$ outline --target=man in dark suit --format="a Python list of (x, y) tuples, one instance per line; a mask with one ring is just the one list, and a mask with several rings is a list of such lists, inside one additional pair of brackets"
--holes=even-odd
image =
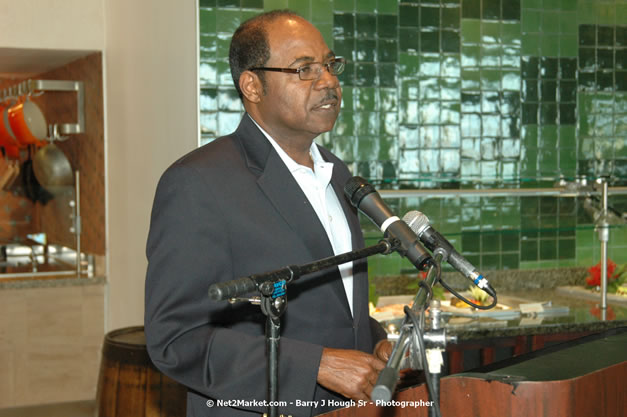
[[(306, 263), (364, 246), (356, 212), (343, 195), (342, 188), (351, 175), (345, 165), (330, 152), (312, 143), (316, 136), (333, 128), (341, 103), (341, 90), (337, 76), (343, 69), (343, 61), (328, 48), (319, 31), (308, 22), (288, 11), (266, 13), (243, 23), (233, 36), (230, 53), (231, 72), (247, 112), (235, 132), (193, 151), (170, 166), (160, 180), (155, 198), (147, 247), (148, 267), (146, 286), (145, 330), (148, 350), (156, 367), (189, 388), (187, 416), (252, 416), (267, 411), (253, 402), (266, 399), (265, 317), (256, 305), (210, 301), (207, 295), (209, 285), (289, 265)], [(361, 260), (302, 277), (288, 286), (289, 307), (282, 318), (279, 365), (279, 399), (288, 403), (279, 412), (296, 416), (315, 415), (337, 407), (328, 400), (367, 400), (391, 348), (382, 329), (368, 314), (366, 261)], [(230, 400), (229, 407), (219, 406)]]

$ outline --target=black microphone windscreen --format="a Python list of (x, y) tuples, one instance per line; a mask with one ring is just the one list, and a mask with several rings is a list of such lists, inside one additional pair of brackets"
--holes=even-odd
[(349, 179), (346, 183), (344, 189), (345, 196), (347, 197), (353, 206), (359, 208), (360, 201), (367, 195), (377, 191), (376, 189), (363, 178), (358, 176), (354, 176)]

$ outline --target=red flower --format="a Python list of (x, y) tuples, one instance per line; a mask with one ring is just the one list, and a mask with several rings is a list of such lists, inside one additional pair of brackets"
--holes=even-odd
[[(602, 319), (601, 310), (598, 306), (594, 306), (596, 307), (591, 307), (589, 311), (594, 316), (599, 319)], [(608, 306), (606, 316), (606, 320), (610, 321), (615, 319), (616, 315), (611, 306)]]
[[(587, 285), (593, 287), (601, 285), (601, 261), (596, 265), (588, 269), (590, 276), (586, 280)], [(617, 266), (612, 260), (608, 259), (607, 271), (608, 281), (618, 278), (618, 276), (613, 276)]]

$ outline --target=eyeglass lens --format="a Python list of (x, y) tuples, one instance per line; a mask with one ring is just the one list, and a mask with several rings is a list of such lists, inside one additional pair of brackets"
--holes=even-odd
[(299, 73), (301, 80), (309, 80), (316, 79), (320, 77), (325, 67), (327, 68), (331, 75), (338, 75), (342, 73), (344, 68), (344, 61), (335, 60), (330, 62), (326, 64), (314, 63), (301, 67)]

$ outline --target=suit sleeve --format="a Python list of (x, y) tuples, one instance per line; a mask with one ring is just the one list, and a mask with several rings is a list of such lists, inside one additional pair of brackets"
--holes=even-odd
[[(192, 167), (176, 164), (166, 171), (158, 186), (154, 203), (147, 246), (148, 266), (145, 291), (145, 330), (148, 352), (153, 362), (162, 372), (198, 393), (214, 399), (235, 400), (266, 400), (266, 370), (265, 341), (263, 336), (254, 336), (227, 328), (215, 318), (220, 310), (225, 310), (225, 302), (213, 302), (208, 297), (208, 288), (212, 283), (234, 279), (232, 264), (231, 247), (225, 214), (211, 188)], [(281, 384), (280, 399), (288, 401), (298, 399), (313, 400), (319, 364), (323, 347), (287, 338), (281, 338), (279, 376)], [(296, 416), (311, 411), (289, 406), (281, 411)], [(240, 407), (257, 412), (266, 412), (264, 407)]]
[(369, 317), (370, 326), (371, 330), (371, 333), (373, 336), (374, 345), (380, 341), (386, 339), (387, 339), (387, 333), (380, 323), (375, 319), (371, 317)]

